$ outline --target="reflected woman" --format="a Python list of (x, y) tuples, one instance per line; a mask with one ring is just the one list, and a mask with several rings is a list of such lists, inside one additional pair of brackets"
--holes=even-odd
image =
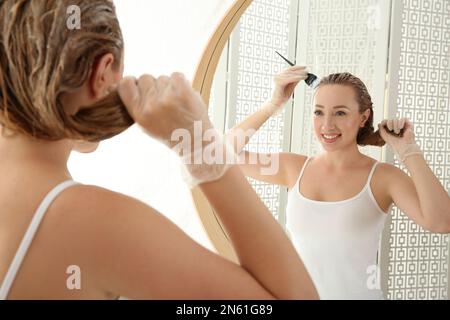
[[(429, 167), (416, 143), (412, 124), (407, 119), (384, 121), (379, 125), (379, 131), (375, 132), (373, 125), (373, 104), (367, 88), (360, 79), (348, 73), (332, 74), (322, 79), (314, 96), (314, 110), (313, 125), (315, 134), (323, 148), (323, 152), (315, 157), (289, 153), (263, 155), (242, 151), (244, 146), (238, 144), (237, 135), (246, 135), (245, 144), (250, 140), (249, 132), (255, 132), (272, 116), (281, 110), (292, 94), (297, 84), (308, 77), (305, 67), (297, 67), (287, 69), (274, 77), (275, 87), (271, 100), (263, 105), (260, 109), (230, 131), (227, 135), (242, 158), (241, 168), (245, 175), (260, 181), (284, 186), (289, 188), (286, 218), (286, 226), (291, 238), (313, 279), (321, 299), (379, 299), (383, 297), (381, 290), (370, 285), (370, 276), (377, 265), (377, 254), (380, 239), (387, 215), (394, 204), (410, 218), (425, 229), (437, 233), (450, 233), (450, 197)], [(358, 146), (372, 145), (381, 147), (386, 143), (390, 145), (409, 171), (410, 177), (395, 166), (380, 162), (359, 152)], [(273, 175), (262, 174), (264, 165), (250, 159), (273, 159), (278, 156), (279, 170)]]

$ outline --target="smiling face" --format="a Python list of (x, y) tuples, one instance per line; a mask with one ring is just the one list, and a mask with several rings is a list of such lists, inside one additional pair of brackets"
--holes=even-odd
[(364, 113), (360, 113), (360, 107), (356, 99), (355, 90), (351, 87), (347, 85), (333, 84), (328, 84), (320, 87), (317, 91), (314, 100), (314, 128), (316, 136), (326, 151), (336, 151), (357, 144), (357, 136), (360, 129), (364, 127), (365, 123), (370, 115), (370, 109), (366, 110)]

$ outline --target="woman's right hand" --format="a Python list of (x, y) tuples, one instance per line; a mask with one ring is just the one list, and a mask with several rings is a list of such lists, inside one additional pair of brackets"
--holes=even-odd
[(174, 73), (170, 77), (162, 76), (156, 79), (150, 75), (143, 75), (138, 79), (131, 77), (124, 78), (119, 85), (118, 90), (119, 94), (129, 113), (134, 120), (139, 125), (151, 136), (166, 144), (169, 148), (173, 148), (179, 141), (172, 141), (171, 137), (176, 130), (183, 129), (188, 130), (192, 138), (194, 135), (194, 125), (196, 121), (201, 121), (203, 131), (213, 127), (208, 117), (207, 108), (200, 95), (192, 89), (191, 85), (182, 73)]
[(270, 102), (275, 106), (281, 109), (285, 105), (292, 95), (297, 84), (302, 80), (306, 80), (308, 76), (308, 72), (304, 66), (295, 66), (289, 68), (274, 76), (274, 81), (275, 85)]

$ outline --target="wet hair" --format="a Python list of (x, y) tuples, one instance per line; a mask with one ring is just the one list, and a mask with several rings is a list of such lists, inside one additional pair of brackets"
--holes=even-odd
[(350, 87), (354, 90), (356, 99), (359, 106), (359, 111), (361, 114), (370, 108), (370, 115), (363, 128), (360, 129), (357, 136), (357, 145), (364, 146), (370, 145), (375, 146), (384, 146), (385, 142), (381, 137), (379, 131), (375, 132), (373, 124), (374, 117), (373, 104), (371, 97), (364, 83), (357, 77), (349, 73), (335, 73), (322, 78), (318, 87), (319, 88), (328, 85), (342, 85)]
[[(75, 139), (89, 141), (100, 141), (121, 133), (134, 123), (126, 110), (117, 92), (112, 93), (92, 106), (84, 106), (76, 115), (68, 115), (61, 102), (61, 94), (72, 92), (81, 87), (91, 77), (92, 71), (101, 57), (109, 53), (114, 56), (114, 69), (119, 70), (121, 64), (124, 44), (120, 27), (112, 0), (0, 0), (0, 125), (12, 132), (24, 134), (34, 138), (53, 141), (64, 139)], [(79, 29), (68, 28), (68, 8), (73, 5), (80, 9), (81, 24)]]

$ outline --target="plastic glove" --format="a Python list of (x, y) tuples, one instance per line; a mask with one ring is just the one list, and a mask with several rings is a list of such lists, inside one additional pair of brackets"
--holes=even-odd
[(192, 89), (191, 85), (181, 73), (174, 73), (170, 78), (164, 76), (156, 79), (149, 75), (142, 76), (139, 80), (132, 78), (126, 78), (120, 83), (118, 91), (129, 113), (136, 123), (142, 127), (146, 133), (163, 143), (168, 147), (179, 154), (184, 165), (182, 169), (183, 176), (190, 187), (206, 182), (217, 180), (224, 175), (234, 162), (234, 155), (224, 142), (220, 135), (214, 128), (208, 116), (206, 107), (200, 95)]
[[(396, 119), (384, 120), (379, 124), (380, 134), (383, 139), (388, 144), (393, 148), (399, 160), (404, 163), (407, 158), (413, 155), (423, 154), (420, 148), (415, 140), (415, 136), (412, 123), (408, 119), (405, 118), (401, 119)], [(402, 132), (402, 136), (394, 136), (401, 134)]]
[(308, 73), (305, 66), (295, 66), (289, 68), (274, 76), (273, 80), (275, 85), (273, 90), (271, 99), (263, 106), (263, 110), (265, 110), (269, 116), (275, 115), (281, 112), (284, 106), (288, 101), (291, 97), (298, 83), (303, 80), (306, 80), (308, 76)]

